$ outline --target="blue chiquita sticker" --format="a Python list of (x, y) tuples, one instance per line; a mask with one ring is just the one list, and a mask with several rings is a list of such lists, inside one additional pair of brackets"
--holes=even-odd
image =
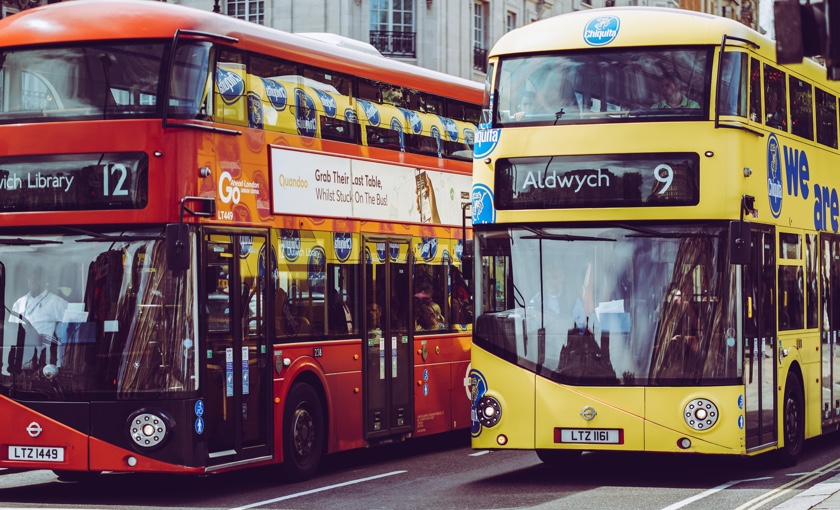
[(782, 200), (783, 196), (782, 187), (781, 161), (780, 146), (775, 134), (770, 134), (767, 143), (767, 173), (768, 195), (771, 212), (774, 218), (779, 218), (782, 210)]
[(474, 140), (474, 159), (481, 159), (491, 154), (498, 144), (501, 134), (501, 129), (480, 129), (475, 133)]
[(257, 129), (263, 129), (264, 122), (263, 111), (263, 104), (261, 98), (256, 93), (249, 91), (247, 96), (249, 127)]
[(352, 252), (352, 234), (345, 232), (336, 232), (334, 235), (333, 245), (334, 243), (334, 251), (337, 259), (341, 262), (347, 262)]
[(588, 22), (584, 29), (583, 37), (585, 42), (591, 46), (603, 46), (609, 44), (617, 37), (620, 26), (620, 21), (618, 17), (612, 16), (602, 16), (593, 19)]
[(364, 113), (368, 120), (368, 124), (372, 126), (379, 126), (381, 121), (380, 117), (379, 112), (375, 105), (367, 101), (359, 99), (358, 102), (362, 107)]
[(237, 100), (243, 96), (245, 87), (243, 79), (236, 73), (219, 68), (216, 69), (216, 77), (217, 85), (221, 97), (224, 103), (230, 105), (234, 104)]
[(481, 433), (483, 427), (477, 417), (477, 411), (478, 404), (481, 399), (486, 393), (488, 389), (488, 385), (485, 376), (479, 371), (475, 369), (471, 369), (469, 373), (470, 394), (471, 406), (471, 433), (473, 437), (478, 437)]
[(422, 259), (427, 262), (434, 260), (437, 252), (438, 242), (438, 238), (429, 238), (423, 237), (421, 243), (420, 254)]
[(496, 216), (493, 201), (493, 194), (489, 187), (483, 184), (474, 184), (472, 191), (472, 224), (486, 224), (495, 223)]
[(266, 95), (272, 107), (278, 111), (284, 111), (288, 103), (288, 94), (284, 85), (272, 79), (261, 78), (266, 92)]
[(296, 126), (300, 135), (304, 136), (315, 137), (317, 127), (316, 114), (316, 110), (314, 101), (304, 90), (296, 88), (294, 92), (295, 96), (296, 120)]
[(322, 91), (318, 89), (315, 89), (316, 94), (317, 94), (322, 105), (324, 110), (325, 115), (329, 117), (335, 117), (337, 112), (337, 105), (335, 100), (329, 93)]
[(293, 262), (297, 260), (300, 254), (301, 244), (300, 234), (298, 230), (288, 229), (281, 229), (281, 247), (284, 259), (290, 262)]

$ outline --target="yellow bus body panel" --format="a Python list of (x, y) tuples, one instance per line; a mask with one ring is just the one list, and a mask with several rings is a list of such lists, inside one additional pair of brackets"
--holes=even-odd
[[(561, 447), (565, 449), (643, 451), (645, 447), (645, 426), (643, 418), (644, 406), (644, 388), (616, 387), (578, 387), (563, 385), (538, 377), (536, 384), (537, 399), (535, 421), (536, 449), (549, 449)], [(585, 429), (623, 429), (624, 444), (556, 444), (554, 437), (554, 428)], [(587, 421), (582, 414), (585, 408), (592, 408), (597, 413), (593, 419)]]
[(487, 381), (488, 387), (487, 395), (497, 398), (503, 411), (499, 423), (493, 427), (482, 429), (478, 435), (473, 432), (472, 446), (477, 449), (498, 448), (497, 437), (502, 434), (507, 437), (507, 444), (503, 447), (513, 449), (534, 449), (534, 434), (533, 419), (528, 418), (534, 416), (535, 386), (535, 374), (505, 361), (473, 345), (471, 350), (472, 370), (487, 374), (493, 374), (493, 380)]

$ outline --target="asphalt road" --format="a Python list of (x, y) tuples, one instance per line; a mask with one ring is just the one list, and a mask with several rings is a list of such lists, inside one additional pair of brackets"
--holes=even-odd
[(605, 509), (626, 510), (727, 509), (748, 510), (771, 509), (785, 502), (789, 505), (806, 489), (837, 474), (840, 469), (840, 433), (808, 441), (802, 460), (795, 468), (778, 469), (768, 456), (745, 458), (673, 455), (585, 453), (576, 463), (561, 471), (543, 465), (531, 451), (471, 451), (467, 434), (459, 433), (435, 438), (416, 439), (403, 444), (345, 453), (326, 458), (317, 477), (303, 483), (285, 483), (277, 468), (259, 468), (205, 477), (196, 477), (105, 473), (89, 483), (60, 482), (50, 471), (18, 472), (0, 471), (0, 508), (123, 509), (177, 508), (190, 509), (326, 509), (485, 509), (498, 508)]

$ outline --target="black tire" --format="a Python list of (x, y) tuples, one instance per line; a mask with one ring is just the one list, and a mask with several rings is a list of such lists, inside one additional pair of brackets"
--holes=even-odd
[(554, 467), (565, 468), (569, 468), (580, 457), (582, 452), (579, 450), (563, 450), (541, 449), (536, 451), (537, 455), (544, 464)]
[(318, 468), (324, 449), (327, 429), (320, 396), (309, 384), (299, 383), (293, 386), (289, 392), (284, 411), (283, 436), (283, 452), (284, 458), (282, 469), (287, 479), (291, 481), (301, 481), (311, 478)]
[(804, 429), (805, 425), (804, 404), (802, 385), (797, 375), (790, 375), (786, 382), (783, 403), (783, 437), (784, 445), (778, 452), (778, 458), (780, 466), (789, 467), (795, 465), (801, 455), (805, 439)]
[(76, 482), (81, 483), (92, 482), (98, 479), (101, 472), (97, 471), (92, 472), (84, 471), (53, 470), (53, 473), (57, 476), (60, 481), (67, 482)]

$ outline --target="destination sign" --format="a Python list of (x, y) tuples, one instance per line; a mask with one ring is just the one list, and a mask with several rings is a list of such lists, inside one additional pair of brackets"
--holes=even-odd
[(143, 209), (148, 202), (148, 156), (141, 152), (124, 153), (101, 153), (10, 157), (0, 158), (0, 211), (6, 212), (13, 211), (24, 212), (90, 210)]
[(500, 159), (496, 164), (496, 184), (495, 204), (497, 209), (504, 210), (619, 207), (686, 206), (699, 204), (699, 156), (695, 153), (658, 153), (644, 154), (565, 156)]

